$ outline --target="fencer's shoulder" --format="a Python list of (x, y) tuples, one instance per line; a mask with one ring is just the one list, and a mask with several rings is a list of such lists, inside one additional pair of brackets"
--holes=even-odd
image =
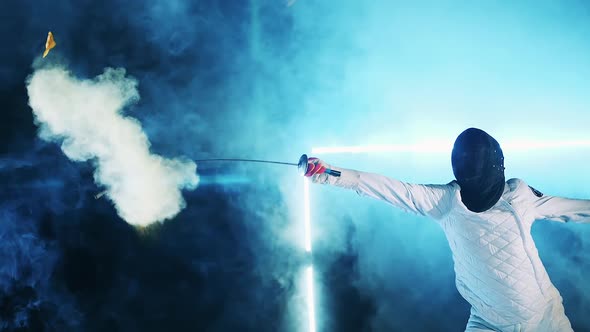
[(450, 197), (455, 195), (460, 189), (460, 188), (456, 181), (452, 181), (445, 184), (440, 183), (436, 184), (422, 184), (416, 185), (426, 189), (431, 192), (434, 193), (440, 197)]
[(521, 186), (525, 185), (526, 187), (526, 182), (523, 180), (519, 178), (511, 178), (512, 179), (508, 179), (506, 182), (509, 187), (511, 191), (513, 191), (517, 189)]
[(443, 186), (445, 187), (447, 193), (451, 195), (450, 196), (454, 197), (458, 197), (458, 196), (460, 192), (461, 188), (457, 181), (456, 180), (452, 180), (452, 181)]
[(537, 190), (531, 187), (528, 183), (523, 180), (519, 178), (513, 178), (506, 181), (506, 182), (511, 192), (520, 193), (524, 193), (528, 194), (532, 191), (536, 196), (540, 197), (543, 195), (539, 196)]
[(456, 180), (453, 180), (451, 181), (444, 186), (450, 190), (455, 191), (456, 191), (460, 190), (460, 186)]
[(534, 200), (542, 198), (545, 196), (542, 192), (536, 189), (523, 180), (521, 179), (511, 179), (507, 181), (508, 186), (511, 187), (510, 191), (514, 194), (518, 196), (522, 196), (528, 199), (532, 199)]

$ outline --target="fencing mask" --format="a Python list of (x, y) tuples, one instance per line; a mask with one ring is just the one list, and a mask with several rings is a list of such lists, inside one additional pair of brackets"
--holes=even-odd
[(505, 185), (504, 164), (504, 160), (503, 153), (498, 142), (491, 136), (484, 131), (476, 128), (469, 128), (461, 133), (455, 141), (451, 156), (453, 172), (456, 179), (461, 188), (461, 199), (465, 206), (471, 211), (479, 213), (488, 210), (498, 202), (503, 193)]

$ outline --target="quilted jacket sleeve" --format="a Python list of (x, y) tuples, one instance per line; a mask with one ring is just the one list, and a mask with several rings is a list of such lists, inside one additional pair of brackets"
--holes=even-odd
[(353, 190), (362, 196), (367, 196), (375, 199), (382, 200), (407, 212), (411, 212), (432, 218), (436, 220), (442, 219), (449, 211), (451, 207), (452, 191), (452, 185), (429, 185), (413, 184), (407, 183), (381, 175), (348, 169), (344, 169), (330, 166), (330, 168), (336, 170), (341, 171), (341, 176), (337, 177), (329, 176), (325, 174), (316, 175), (311, 178), (312, 182), (316, 183), (333, 185), (339, 187)]
[(560, 222), (569, 222), (590, 223), (590, 200), (584, 199), (574, 199), (545, 195), (531, 187), (527, 188), (530, 201), (535, 211), (535, 219), (543, 219)]

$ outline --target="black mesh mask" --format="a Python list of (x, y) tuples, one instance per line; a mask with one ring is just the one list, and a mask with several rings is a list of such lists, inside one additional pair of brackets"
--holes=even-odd
[(498, 142), (491, 136), (482, 130), (474, 128), (469, 128), (459, 135), (454, 144), (452, 155), (452, 166), (454, 175), (461, 188), (461, 198), (463, 203), (469, 210), (477, 213), (486, 211), (496, 204), (502, 196), (505, 186), (504, 163), (503, 153)]

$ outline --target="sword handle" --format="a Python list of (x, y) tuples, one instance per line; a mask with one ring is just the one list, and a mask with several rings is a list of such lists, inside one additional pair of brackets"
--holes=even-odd
[[(304, 175), (307, 173), (309, 165), (308, 162), (308, 158), (306, 154), (303, 154), (300, 158), (299, 162), (298, 163), (298, 169), (300, 173), (300, 174)], [(341, 176), (341, 172), (335, 170), (327, 169), (326, 168), (325, 173), (332, 176), (339, 177)]]
[(339, 177), (341, 176), (341, 172), (339, 171), (334, 170), (330, 169), (326, 169), (325, 172), (327, 174), (335, 177)]

